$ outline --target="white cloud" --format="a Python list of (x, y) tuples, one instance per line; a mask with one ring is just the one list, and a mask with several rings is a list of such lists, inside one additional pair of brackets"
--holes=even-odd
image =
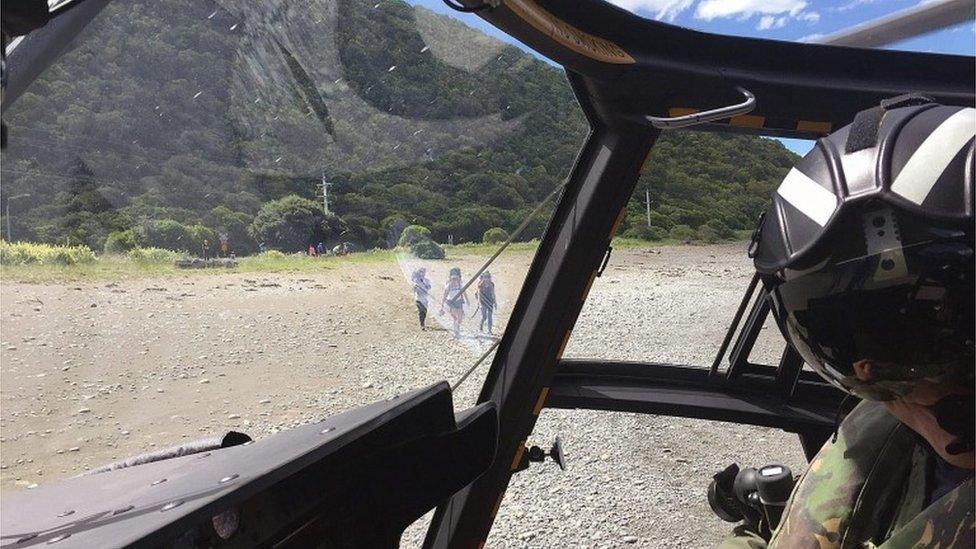
[(835, 7), (836, 11), (842, 12), (850, 10), (858, 7), (864, 5), (873, 4), (879, 1), (877, 0), (850, 0), (850, 1), (836, 8)]
[(806, 43), (813, 42), (825, 36), (825, 34), (821, 33), (813, 33), (802, 37), (797, 41)]
[(797, 15), (796, 17), (798, 20), (805, 21), (812, 24), (819, 22), (820, 18), (820, 14), (817, 12), (810, 11), (808, 12), (803, 12)]
[(659, 20), (674, 21), (677, 16), (691, 7), (695, 0), (608, 0), (612, 3), (622, 8), (635, 13), (639, 11), (650, 13), (653, 18)]
[(801, 13), (807, 5), (806, 0), (703, 0), (698, 4), (695, 14), (696, 18), (708, 21), (718, 18), (738, 18), (747, 19), (757, 15), (780, 15), (787, 14), (794, 17)]
[(757, 25), (757, 30), (764, 30), (783, 28), (789, 19), (785, 16), (781, 16), (779, 17), (767, 15), (761, 17)]
[(819, 22), (820, 16), (819, 12), (806, 10), (808, 4), (806, 0), (701, 0), (698, 4), (694, 14), (697, 19), (708, 21), (720, 18), (734, 18), (740, 21), (745, 21), (755, 16), (759, 16), (756, 28), (761, 31), (782, 28), (794, 19), (812, 24)]

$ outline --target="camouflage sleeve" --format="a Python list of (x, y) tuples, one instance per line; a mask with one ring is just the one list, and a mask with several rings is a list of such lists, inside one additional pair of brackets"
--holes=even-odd
[(880, 546), (884, 549), (924, 549), (971, 548), (976, 546), (976, 525), (974, 525), (974, 501), (976, 494), (974, 487), (974, 480), (971, 478), (926, 508), (907, 524), (895, 532)]
[(718, 545), (718, 549), (767, 549), (767, 542), (759, 534), (745, 525), (739, 525), (733, 531), (732, 535), (728, 537)]

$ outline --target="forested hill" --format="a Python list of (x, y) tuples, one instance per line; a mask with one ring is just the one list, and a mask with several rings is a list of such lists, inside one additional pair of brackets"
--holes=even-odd
[[(568, 171), (585, 134), (585, 123), (562, 71), (451, 19), (398, 0), (329, 0), (248, 2), (244, 0), (136, 0), (111, 3), (64, 55), (5, 113), (10, 146), (3, 154), (1, 200), (10, 205), (13, 238), (58, 243), (83, 243), (101, 251), (107, 239), (119, 246), (137, 244), (189, 249), (226, 232), (238, 253), (252, 253), (259, 245), (295, 251), (313, 240), (351, 241), (365, 247), (390, 245), (392, 230), (406, 223), (429, 226), (435, 240), (478, 241), (489, 227), (514, 228)], [(685, 132), (666, 134), (657, 146), (621, 231), (647, 238), (694, 233), (708, 237), (750, 227), (771, 191), (796, 158), (776, 141)], [(321, 178), (328, 179), (331, 216), (322, 215)], [(652, 229), (645, 227), (644, 188), (651, 188)], [(537, 237), (546, 221), (541, 215), (525, 238)]]

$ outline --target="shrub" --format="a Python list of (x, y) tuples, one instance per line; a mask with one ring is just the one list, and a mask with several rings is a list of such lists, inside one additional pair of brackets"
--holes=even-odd
[[(238, 255), (248, 255), (257, 251), (257, 243), (248, 232), (248, 228), (253, 220), (253, 216), (246, 213), (232, 210), (224, 206), (219, 206), (211, 210), (211, 220), (208, 225), (217, 228), (218, 234), (222, 233), (228, 236), (229, 251)], [(217, 244), (219, 248), (219, 237)]]
[(484, 231), (482, 238), (482, 242), (488, 244), (498, 244), (504, 242), (509, 239), (509, 234), (503, 229), (499, 227), (494, 227)]
[(702, 225), (697, 232), (697, 236), (699, 240), (706, 242), (712, 243), (717, 242), (720, 238), (718, 233), (715, 229), (708, 225)]
[(24, 265), (29, 264), (52, 265), (62, 265), (62, 266), (91, 263), (97, 260), (94, 252), (86, 246), (62, 246), (25, 242), (11, 243), (4, 241), (0, 241), (0, 264), (7, 265)]
[(690, 241), (697, 236), (695, 230), (687, 225), (675, 225), (669, 232), (669, 237), (678, 240), (686, 242)]
[(402, 232), (398, 241), (398, 245), (403, 247), (412, 246), (422, 241), (429, 240), (431, 239), (431, 231), (426, 227), (419, 225), (408, 225)]
[(104, 246), (104, 253), (109, 254), (125, 254), (138, 246), (137, 238), (135, 232), (131, 229), (128, 230), (112, 232), (107, 237)]
[(635, 225), (624, 231), (623, 236), (628, 238), (632, 238), (649, 241), (658, 241), (664, 239), (667, 235), (668, 232), (659, 227), (649, 227), (646, 225)]
[(411, 253), (421, 259), (442, 259), (446, 256), (443, 248), (433, 241), (428, 239), (415, 242), (411, 247)]
[(674, 227), (675, 223), (668, 216), (656, 211), (652, 211), (650, 217), (652, 227), (659, 227), (667, 231)]
[(218, 234), (213, 230), (200, 224), (187, 226), (187, 230), (191, 241), (191, 252), (196, 253), (201, 253), (204, 240), (208, 241), (212, 253), (216, 253), (219, 246)]
[(705, 225), (716, 232), (717, 239), (731, 239), (735, 238), (735, 231), (728, 226), (725, 222), (717, 219), (709, 220)]
[(261, 258), (272, 259), (282, 259), (286, 257), (286, 254), (280, 251), (276, 250), (267, 250), (257, 255)]
[(147, 246), (157, 248), (164, 248), (169, 250), (184, 251), (189, 251), (196, 248), (193, 240), (194, 236), (189, 227), (177, 221), (170, 219), (163, 219), (152, 222), (146, 226), (144, 242)]
[(136, 248), (129, 251), (128, 256), (131, 260), (137, 263), (146, 265), (171, 263), (180, 257), (179, 253), (169, 250), (160, 248), (149, 247), (145, 248)]

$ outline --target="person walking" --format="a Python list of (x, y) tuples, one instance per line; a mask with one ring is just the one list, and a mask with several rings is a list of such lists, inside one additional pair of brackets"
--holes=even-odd
[(445, 303), (449, 306), (450, 314), (453, 321), (453, 333), (456, 338), (460, 337), (460, 328), (464, 315), (464, 305), (469, 302), (466, 293), (460, 292), (463, 285), (461, 277), (461, 272), (458, 267), (454, 267), (450, 270), (449, 279), (445, 286), (444, 293), (442, 299), (440, 312), (443, 313)]
[(428, 310), (428, 300), (431, 284), (426, 275), (426, 268), (420, 267), (413, 272), (411, 278), (413, 285), (413, 290), (415, 297), (415, 301), (418, 312), (420, 326), (422, 331), (426, 331), (426, 318)]
[(481, 318), (479, 331), (484, 332), (487, 323), (487, 333), (491, 336), (493, 329), (493, 313), (496, 303), (495, 287), (490, 272), (486, 271), (480, 275), (478, 287), (476, 292), (481, 313)]

